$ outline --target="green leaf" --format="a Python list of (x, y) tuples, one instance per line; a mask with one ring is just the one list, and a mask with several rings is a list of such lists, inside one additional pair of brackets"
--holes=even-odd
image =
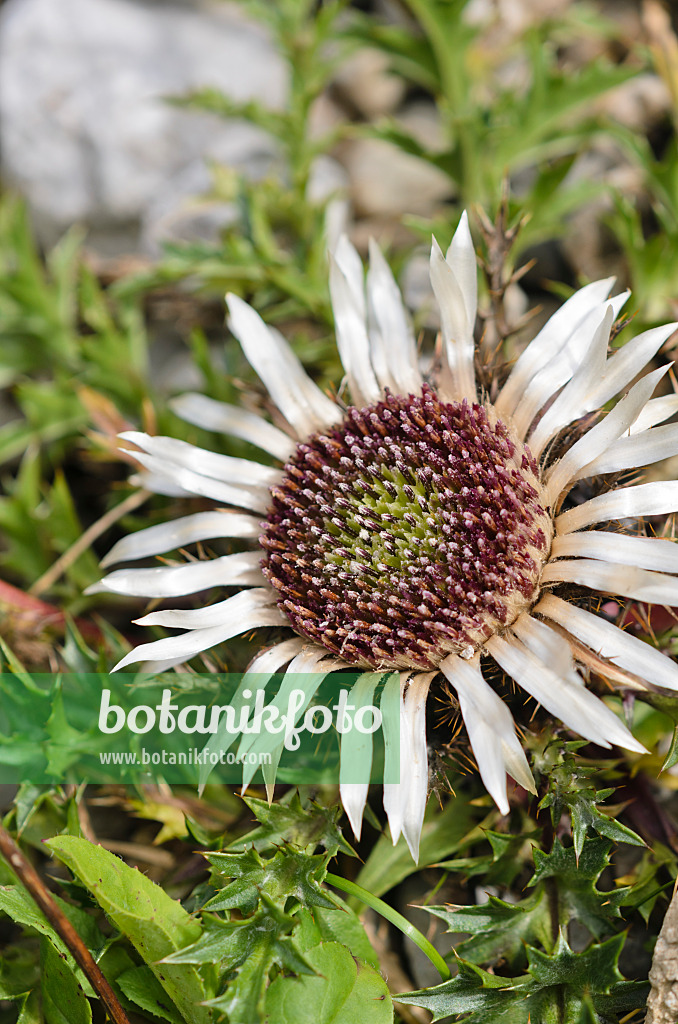
[(582, 953), (574, 953), (561, 933), (553, 954), (548, 954), (531, 947), (527, 948), (529, 971), (533, 979), (543, 987), (558, 985), (574, 989), (579, 992), (589, 989), (597, 993), (608, 993), (614, 985), (624, 980), (617, 966), (624, 943), (624, 934), (617, 935), (600, 944), (594, 944)]
[[(589, 826), (599, 834), (616, 843), (625, 843), (637, 846), (646, 846), (644, 842), (638, 835), (625, 825), (614, 818), (605, 814), (592, 801), (581, 799), (571, 804), (572, 829), (576, 852), (580, 854), (584, 844), (584, 837)], [(600, 793), (596, 796), (601, 799)]]
[(551, 853), (546, 854), (538, 849), (534, 849), (535, 872), (528, 885), (535, 885), (547, 879), (556, 879), (559, 904), (559, 922), (565, 927), (573, 916), (587, 927), (593, 936), (597, 938), (610, 930), (610, 919), (620, 917), (620, 907), (628, 893), (628, 889), (618, 889), (603, 893), (595, 887), (595, 882), (610, 862), (610, 844), (605, 839), (590, 839), (584, 845), (582, 854), (578, 861), (573, 847), (565, 848), (556, 837)]
[(550, 946), (551, 927), (550, 912), (545, 893), (541, 890), (514, 905), (491, 895), (487, 903), (478, 906), (450, 908), (431, 906), (422, 908), (445, 921), (450, 933), (471, 933), (471, 937), (455, 947), (459, 955), (475, 963), (493, 963), (500, 959), (507, 959), (511, 962), (522, 953), (523, 944), (537, 941)]
[(265, 1020), (271, 1024), (357, 1024), (393, 1024), (393, 1006), (386, 984), (380, 974), (369, 965), (354, 958), (347, 948), (337, 943), (324, 943), (307, 952), (307, 959), (318, 975), (295, 978), (278, 977), (267, 990), (265, 1004)]
[(238, 851), (251, 847), (258, 851), (277, 846), (283, 841), (303, 849), (311, 845), (324, 847), (331, 857), (340, 851), (354, 857), (356, 852), (344, 838), (337, 822), (342, 813), (340, 807), (336, 805), (326, 808), (314, 803), (304, 808), (296, 790), (287, 804), (280, 802), (269, 805), (267, 801), (245, 796), (244, 800), (261, 825), (226, 847), (229, 852)]
[(211, 1002), (211, 1006), (226, 1013), (230, 1024), (251, 1024), (262, 1020), (268, 975), (272, 964), (270, 944), (267, 940), (253, 950), (242, 969), (228, 986), (224, 994)]
[(39, 978), (39, 968), (34, 951), (16, 945), (5, 948), (0, 966), (0, 999), (13, 1000), (27, 994)]
[(312, 969), (288, 936), (298, 922), (287, 915), (262, 893), (262, 908), (246, 920), (225, 922), (211, 915), (205, 918), (205, 935), (194, 945), (167, 958), (167, 963), (217, 963), (221, 972), (238, 970), (235, 980), (230, 982), (222, 995), (210, 1001), (209, 1005), (228, 1013), (230, 1024), (248, 1024), (261, 1019), (265, 994), (270, 970), (275, 965), (296, 973), (312, 974)]
[(293, 895), (304, 907), (317, 906), (331, 909), (336, 905), (320, 885), (326, 873), (327, 855), (311, 855), (287, 847), (277, 852), (272, 858), (264, 859), (254, 848), (242, 854), (222, 853), (213, 853), (205, 855), (213, 868), (217, 869), (218, 877), (233, 877), (233, 881), (205, 904), (205, 910), (239, 909), (244, 913), (249, 913), (257, 907), (261, 890), (274, 901), (283, 901)]
[[(458, 974), (452, 979), (434, 987), (397, 995), (397, 1001), (424, 1007), (432, 1013), (434, 1022), (449, 1016), (465, 1013), (474, 1014), (469, 1020), (478, 1021), (485, 1020), (494, 1022), (507, 1019), (502, 1014), (515, 1006), (516, 1001), (525, 997), (525, 986), (530, 980), (526, 977), (515, 979), (495, 976), (464, 960), (458, 959)], [(525, 1011), (521, 1017), (515, 1016), (515, 1024), (529, 1020)]]
[(27, 996), (21, 1008), (17, 1022), (17, 1024), (44, 1024), (44, 1019), (42, 1011), (40, 989), (36, 988)]
[[(75, 968), (75, 964), (68, 948), (30, 896), (22, 887), (16, 886), (0, 887), (0, 911), (6, 914), (15, 922), (26, 927), (33, 928), (48, 939), (59, 953)], [(55, 901), (61, 910), (70, 921), (85, 943), (95, 955), (104, 947), (105, 940), (92, 917), (84, 911), (67, 903), (57, 896), (53, 896)]]
[(91, 1024), (92, 1018), (91, 1008), (82, 987), (66, 961), (62, 958), (49, 941), (43, 939), (41, 954), (41, 978), (42, 1004), (46, 1024)]
[(206, 1024), (211, 1018), (210, 1012), (198, 1005), (207, 998), (204, 982), (194, 967), (187, 965), (166, 966), (156, 963), (170, 953), (196, 941), (201, 933), (201, 928), (176, 901), (172, 900), (161, 888), (136, 869), (131, 868), (113, 854), (83, 839), (70, 836), (58, 836), (45, 843), (73, 872), (90, 891), (104, 911), (135, 947), (189, 1024)]
[(291, 969), (307, 973), (308, 967), (287, 936), (297, 924), (296, 920), (274, 904), (264, 892), (261, 898), (262, 907), (255, 914), (242, 920), (225, 921), (213, 915), (206, 915), (204, 919), (205, 930), (198, 941), (165, 957), (162, 963), (173, 964), (194, 964), (219, 963), (221, 970), (233, 970), (242, 966), (260, 945), (270, 946), (270, 962), (292, 965)]
[(183, 1024), (183, 1018), (174, 1005), (150, 968), (145, 966), (131, 968), (117, 976), (116, 982), (122, 992), (130, 1002), (143, 1010), (172, 1024)]
[(339, 907), (331, 910), (315, 907), (309, 909), (301, 908), (296, 915), (301, 923), (297, 937), (297, 945), (302, 953), (322, 942), (338, 942), (347, 947), (354, 957), (363, 960), (375, 968), (379, 969), (379, 960), (358, 917), (346, 902), (335, 896)]

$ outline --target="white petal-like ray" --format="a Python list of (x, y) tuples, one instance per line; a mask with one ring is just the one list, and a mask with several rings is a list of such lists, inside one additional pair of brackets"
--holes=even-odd
[(399, 394), (421, 394), (422, 378), (418, 366), (416, 340), (397, 285), (389, 266), (375, 241), (369, 239), (370, 265), (367, 280), (369, 316), (374, 328), (370, 330), (370, 339), (372, 346), (372, 361), (382, 388), (389, 385)]
[(142, 662), (163, 662), (168, 667), (179, 664), (208, 649), (246, 631), (250, 628), (248, 621), (241, 621), (204, 629), (195, 629), (188, 632), (140, 645), (127, 654), (116, 665), (112, 671), (117, 671), (131, 664)]
[[(281, 715), (286, 714), (294, 691), (302, 691), (303, 700), (296, 705), (292, 723), (288, 723), (284, 733), (273, 734), (269, 731), (263, 730), (243, 735), (238, 748), (236, 756), (241, 759), (246, 752), (258, 755), (270, 752), (272, 772), (264, 776), (268, 786), (272, 786), (288, 729), (299, 721), (326, 675), (344, 664), (329, 656), (327, 650), (316, 645), (307, 645), (289, 664), (279, 690), (266, 707), (277, 709)], [(251, 757), (243, 766), (243, 782), (242, 791), (244, 792), (257, 770), (259, 757)]]
[(603, 419), (584, 434), (548, 472), (545, 479), (547, 504), (553, 505), (563, 489), (570, 483), (578, 478), (583, 467), (607, 451), (614, 442), (618, 440), (634, 421), (643, 407), (649, 399), (667, 368), (662, 367), (641, 379), (631, 389)]
[(485, 680), (481, 673), (478, 656), (471, 661), (464, 660), (455, 655), (450, 655), (440, 663), (440, 669), (457, 692), (461, 711), (481, 777), (488, 791), (503, 814), (509, 813), (506, 772), (532, 793), (536, 792), (534, 781), (522, 747), (516, 735), (513, 720), (507, 706)]
[(613, 353), (607, 361), (604, 375), (600, 381), (594, 382), (593, 399), (596, 406), (602, 407), (632, 381), (648, 364), (678, 327), (678, 324), (674, 322), (645, 331), (631, 339), (624, 345)]
[(678, 424), (674, 423), (621, 437), (599, 456), (581, 468), (573, 480), (645, 466), (678, 455)]
[(597, 523), (651, 515), (661, 515), (678, 511), (678, 481), (661, 481), (621, 488), (593, 498), (559, 515), (555, 520), (555, 530), (558, 535), (569, 533)]
[[(252, 707), (252, 696), (256, 690), (265, 690), (272, 676), (302, 650), (305, 641), (297, 636), (264, 650), (254, 658), (241, 680), (239, 685), (230, 702), (235, 716), (239, 716), (241, 709), (248, 702)], [(229, 732), (226, 726), (226, 722), (223, 717), (215, 734), (211, 734), (203, 748), (204, 758), (199, 771), (199, 790), (200, 796), (214, 766), (209, 755), (213, 752), (227, 752), (239, 736)], [(248, 593), (254, 595), (255, 590)]]
[(364, 323), (366, 321), (367, 313), (365, 294), (365, 277), (362, 259), (345, 233), (339, 239), (334, 252), (334, 257), (338, 266), (343, 274), (350, 289), (356, 306)]
[[(410, 676), (409, 672), (400, 672), (398, 678), (398, 683), (400, 691), (400, 710), (398, 718), (399, 732), (398, 743), (399, 765), (399, 782), (391, 783), (385, 783), (383, 789), (383, 804), (388, 819), (393, 845), (397, 843), (401, 833), (404, 814), (404, 807), (408, 797), (410, 777), (408, 767), (412, 758), (411, 743), (411, 731), (408, 727), (404, 717), (404, 701)], [(385, 740), (394, 743), (394, 738), (389, 736), (385, 733)]]
[(157, 476), (179, 486), (186, 493), (211, 498), (217, 501), (242, 507), (259, 512), (266, 512), (270, 501), (268, 490), (262, 487), (236, 486), (204, 476), (189, 469), (177, 465), (172, 461), (142, 452), (134, 452), (135, 459)]
[(261, 552), (253, 551), (228, 555), (216, 558), (190, 562), (177, 566), (116, 570), (88, 588), (85, 593), (114, 593), (130, 596), (152, 598), (167, 598), (187, 595), (216, 586), (249, 585), (261, 585), (263, 579), (260, 566)]
[(554, 313), (519, 357), (496, 401), (495, 406), (500, 417), (512, 417), (520, 404), (531, 380), (544, 368), (549, 366), (556, 355), (569, 345), (570, 340), (585, 318), (595, 310), (608, 296), (615, 280), (610, 278), (594, 282), (578, 290)]
[(101, 562), (101, 566), (105, 568), (117, 562), (130, 561), (165, 553), (199, 541), (218, 538), (239, 538), (256, 539), (261, 533), (260, 521), (256, 518), (227, 510), (215, 510), (195, 514), (152, 526), (125, 537), (116, 543)]
[(410, 761), (406, 768), (409, 774), (407, 799), (403, 810), (402, 831), (414, 861), (418, 863), (420, 842), (428, 792), (428, 764), (425, 709), (430, 684), (436, 673), (415, 674), (411, 679), (403, 704), (403, 715), (406, 727), (410, 735)]
[(548, 665), (549, 669), (563, 679), (567, 679), (579, 686), (583, 684), (583, 680), (576, 671), (571, 649), (566, 640), (543, 623), (535, 619), (528, 613), (522, 613), (511, 626), (512, 630), (519, 639), (541, 663)]
[(632, 339), (603, 363), (601, 370), (598, 354), (592, 352), (582, 364), (570, 383), (561, 393), (539, 423), (530, 438), (530, 447), (535, 457), (539, 456), (550, 439), (562, 428), (587, 412), (601, 408), (633, 380), (642, 370), (676, 329), (676, 324), (669, 324), (649, 330)]
[(546, 594), (535, 607), (534, 611), (556, 622), (582, 643), (617, 666), (657, 686), (672, 690), (678, 690), (678, 665), (651, 645), (642, 641), (596, 615), (550, 594)]
[[(298, 654), (308, 642), (300, 637), (293, 637), (264, 650), (255, 657), (247, 668), (243, 681), (248, 680), (248, 685), (252, 683), (262, 685), (262, 680), (264, 676), (268, 678)], [(256, 681), (247, 677), (260, 677)]]
[(254, 589), (242, 591), (224, 600), (211, 605), (190, 609), (168, 609), (150, 613), (134, 621), (140, 625), (154, 625), (172, 628), (189, 629), (209, 628), (230, 622), (233, 616), (238, 616), (241, 608), (249, 612), (252, 620), (252, 628), (268, 626), (289, 626), (289, 620), (275, 603), (275, 593), (266, 586)]
[(613, 320), (617, 316), (631, 294), (627, 291), (593, 308), (573, 331), (567, 342), (540, 371), (535, 374), (527, 385), (513, 414), (513, 424), (520, 438), (524, 440), (538, 412), (544, 408), (553, 395), (569, 382), (589, 352), (597, 330), (602, 323), (607, 307), (611, 307)]
[(141, 471), (130, 476), (129, 482), (132, 486), (145, 489), (153, 493), (171, 497), (189, 497), (193, 496), (191, 492), (181, 487), (172, 480), (169, 479), (161, 473)]
[(170, 400), (169, 405), (173, 412), (182, 419), (206, 430), (228, 434), (246, 441), (284, 462), (290, 458), (295, 449), (295, 442), (286, 434), (254, 413), (240, 407), (217, 401), (197, 393), (187, 393)]
[(639, 537), (624, 534), (600, 531), (587, 531), (555, 537), (552, 544), (550, 559), (563, 558), (581, 558), (596, 559), (661, 572), (678, 573), (678, 543), (668, 539)]
[(466, 321), (469, 331), (472, 337), (477, 313), (477, 278), (478, 272), (477, 261), (469, 226), (467, 212), (463, 211), (445, 257), (446, 261), (451, 268), (461, 291), (466, 313)]
[(645, 408), (640, 414), (630, 429), (629, 434), (635, 434), (647, 430), (655, 425), (663, 422), (678, 412), (678, 393), (655, 398), (648, 402)]
[(548, 667), (515, 636), (508, 640), (495, 635), (486, 642), (486, 648), (504, 670), (523, 688), (550, 712), (583, 737), (605, 747), (614, 743), (627, 749), (643, 750), (616, 715), (584, 686), (580, 685), (568, 678), (562, 678)]
[(400, 731), (400, 783), (385, 783), (383, 800), (394, 846), (402, 831), (414, 860), (418, 860), (419, 845), (428, 791), (428, 764), (425, 721), (426, 700), (431, 681), (436, 673), (414, 674), (403, 672), (400, 676), (401, 708), (399, 721)]
[(655, 603), (670, 606), (678, 606), (678, 579), (665, 573), (648, 570), (629, 565), (580, 558), (572, 560), (564, 559), (548, 563), (544, 569), (541, 582), (545, 585), (550, 583), (565, 582), (577, 583), (588, 588), (624, 596), (648, 603)]
[(127, 431), (117, 435), (123, 440), (131, 442), (147, 453), (171, 461), (177, 465), (191, 470), (207, 477), (237, 485), (267, 487), (281, 479), (281, 470), (248, 460), (228, 456), (205, 450), (183, 441), (171, 437), (161, 436), (153, 436), (137, 431)]
[[(340, 796), (356, 839), (360, 840), (363, 813), (369, 791), (369, 776), (372, 760), (372, 734), (364, 734), (353, 728), (342, 734), (340, 756)], [(383, 673), (375, 672), (362, 674), (350, 690), (349, 702), (357, 713), (360, 708), (373, 704), (374, 691)], [(350, 781), (355, 772), (356, 766), (366, 773), (364, 780)]]
[(279, 332), (271, 331), (254, 309), (237, 296), (231, 293), (226, 296), (230, 314), (229, 324), (234, 334), (238, 339), (249, 362), (266, 387), (272, 400), (300, 439), (341, 421), (341, 414), (338, 406), (311, 381), (298, 358)]
[(608, 304), (602, 319), (595, 332), (590, 345), (573, 376), (544, 414), (529, 437), (529, 448), (537, 460), (547, 444), (559, 430), (581, 416), (587, 411), (587, 396), (590, 391), (592, 380), (600, 379), (604, 371), (611, 327), (614, 320), (614, 311), (612, 306)]
[(330, 270), (330, 292), (335, 322), (337, 345), (353, 401), (356, 405), (368, 405), (378, 402), (382, 396), (370, 359), (370, 346), (365, 319), (364, 300), (360, 303), (354, 292), (352, 284), (335, 258), (330, 254), (329, 258)]
[(409, 673), (392, 672), (385, 682), (380, 701), (380, 709), (382, 713), (382, 730), (384, 742), (384, 770), (383, 805), (387, 815), (393, 844), (397, 842), (402, 830), (402, 810), (400, 804), (401, 780), (406, 787), (406, 777), (402, 771), (403, 745), (407, 738), (403, 737), (404, 729), (401, 712), (403, 696)]
[(436, 240), (432, 240), (430, 263), (430, 279), (441, 314), (441, 327), (443, 346), (443, 363), (440, 391), (447, 400), (461, 400), (465, 398), (470, 402), (477, 401), (474, 361), (475, 357), (474, 330), (477, 302), (477, 265), (466, 214), (464, 212), (445, 258)]

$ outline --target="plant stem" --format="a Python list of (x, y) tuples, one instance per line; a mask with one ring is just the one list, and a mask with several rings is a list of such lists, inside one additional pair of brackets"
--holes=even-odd
[(4, 827), (0, 824), (0, 852), (52, 926), (67, 946), (76, 962), (88, 979), (101, 1000), (114, 1024), (131, 1024), (109, 983), (92, 957), (89, 951), (71, 923), (61, 910), (42, 880)]
[(445, 982), (452, 976), (448, 966), (442, 957), (424, 935), (403, 916), (383, 901), (359, 885), (328, 872), (325, 878), (327, 883), (351, 895), (356, 897), (398, 928), (418, 946), (434, 965)]
[(38, 580), (29, 588), (28, 592), (31, 596), (36, 597), (50, 589), (65, 571), (90, 547), (91, 543), (121, 518), (141, 505), (151, 496), (151, 492), (143, 489), (134, 492), (85, 530), (70, 548), (62, 554)]

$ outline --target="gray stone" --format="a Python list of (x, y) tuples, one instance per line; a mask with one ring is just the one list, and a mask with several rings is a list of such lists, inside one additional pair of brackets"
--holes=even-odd
[[(145, 240), (153, 247), (165, 223), (188, 197), (209, 186), (206, 159), (228, 164), (256, 177), (268, 172), (277, 155), (270, 138), (250, 125), (171, 107), (164, 99), (203, 87), (216, 87), (235, 100), (257, 99), (274, 109), (283, 106), (287, 91), (287, 68), (262, 29), (244, 18), (237, 5), (212, 1), (184, 3), (161, 0), (7, 0), (0, 10), (0, 141), (3, 176), (27, 197), (39, 232), (48, 243), (75, 220), (91, 226), (90, 241), (103, 251), (134, 247), (142, 220)], [(216, 212), (217, 227), (230, 214), (222, 209)]]

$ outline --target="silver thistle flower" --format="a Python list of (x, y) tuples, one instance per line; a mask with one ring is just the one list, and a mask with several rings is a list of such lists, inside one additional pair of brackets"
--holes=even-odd
[[(324, 675), (347, 666), (368, 670), (358, 683), (369, 703), (377, 671), (395, 670), (401, 705), (401, 781), (384, 786), (384, 802), (394, 843), (402, 832), (416, 860), (427, 794), (426, 697), (433, 680), (441, 675), (454, 687), (483, 783), (502, 812), (508, 812), (507, 774), (532, 792), (535, 785), (507, 706), (482, 675), (481, 660), (489, 658), (565, 725), (596, 744), (643, 750), (619, 718), (584, 686), (575, 662), (591, 658), (639, 684), (678, 690), (678, 668), (669, 658), (598, 616), (557, 596), (563, 583), (652, 603), (678, 605), (678, 546), (667, 540), (626, 535), (599, 527), (612, 521), (678, 511), (678, 482), (643, 483), (612, 489), (562, 512), (563, 501), (577, 481), (646, 465), (678, 453), (678, 425), (656, 427), (678, 410), (678, 396), (651, 398), (667, 366), (643, 376), (610, 411), (553, 459), (552, 442), (565, 428), (607, 404), (634, 380), (677, 327), (673, 324), (644, 332), (608, 357), (610, 330), (629, 293), (608, 299), (613, 279), (596, 282), (579, 290), (556, 312), (521, 354), (494, 403), (479, 395), (473, 370), (478, 268), (465, 214), (445, 256), (433, 241), (430, 276), (441, 315), (441, 365), (434, 382), (423, 381), (408, 317), (392, 274), (376, 245), (372, 245), (366, 283), (360, 257), (344, 237), (330, 261), (330, 283), (339, 351), (353, 405), (346, 408), (311, 382), (284, 338), (238, 297), (229, 294), (230, 327), (287, 425), (283, 431), (255, 415), (191, 393), (174, 400), (173, 410), (193, 425), (243, 438), (280, 461), (280, 469), (213, 453), (171, 438), (128, 432), (122, 438), (136, 445), (144, 486), (163, 494), (204, 496), (222, 507), (140, 531), (118, 542), (102, 564), (146, 558), (210, 538), (250, 539), (253, 550), (173, 567), (117, 570), (90, 590), (167, 599), (222, 585), (238, 592), (210, 607), (152, 612), (137, 621), (182, 630), (176, 635), (136, 647), (116, 667), (145, 662), (150, 672), (170, 668), (227, 639), (258, 627), (289, 627), (294, 635), (255, 657), (250, 672), (309, 673), (311, 695)], [(368, 785), (343, 783), (340, 792), (355, 834), (359, 836)]]

